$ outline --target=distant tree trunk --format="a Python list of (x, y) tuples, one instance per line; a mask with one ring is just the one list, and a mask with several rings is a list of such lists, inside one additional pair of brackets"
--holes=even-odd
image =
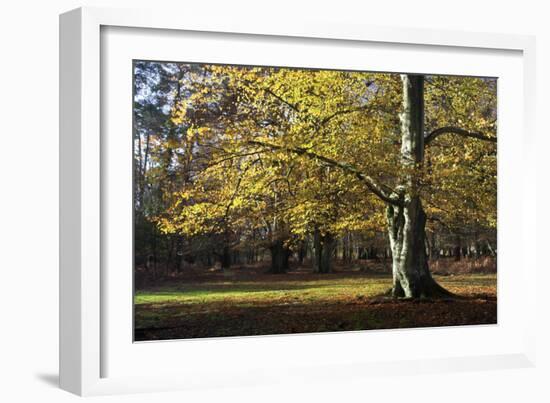
[(146, 142), (144, 155), (143, 159), (143, 163), (141, 175), (142, 184), (140, 187), (140, 203), (144, 202), (143, 201), (143, 197), (145, 190), (145, 177), (147, 172), (147, 168), (149, 156), (150, 148), (150, 133), (149, 129), (146, 133)]
[(419, 194), (419, 185), (416, 170), (423, 163), (424, 155), (424, 77), (420, 75), (407, 75), (402, 76), (403, 88), (403, 110), (400, 116), (401, 122), (401, 151), (402, 163), (408, 172), (405, 176), (403, 182), (396, 190), (397, 204), (388, 204), (387, 211), (388, 230), (392, 255), (393, 286), (391, 294), (395, 297), (402, 297), (413, 298), (449, 295), (451, 294), (436, 283), (430, 274), (426, 250), (426, 215)]
[(176, 272), (180, 273), (182, 268), (182, 264), (183, 250), (182, 252), (183, 246), (183, 241), (181, 236), (177, 236), (176, 244), (175, 249), (175, 264)]
[(437, 240), (435, 231), (434, 230), (431, 234), (430, 251), (430, 259), (434, 260), (438, 258), (439, 256), (439, 250), (437, 246)]
[(348, 253), (347, 255), (348, 249), (348, 243), (347, 234), (344, 234), (343, 238), (342, 236), (342, 260), (345, 265), (348, 261)]
[(229, 269), (231, 265), (231, 253), (230, 249), (228, 245), (224, 245), (220, 258), (221, 268), (224, 269)]
[(287, 247), (283, 247), (283, 254), (284, 252), (283, 259), (283, 268), (284, 272), (288, 272), (288, 271), (290, 268), (290, 258), (292, 254), (291, 250)]
[(136, 183), (138, 187), (137, 201), (138, 209), (143, 212), (143, 201), (145, 189), (145, 179), (147, 172), (147, 167), (149, 155), (150, 131), (146, 130), (145, 148), (143, 152), (142, 147), (141, 136), (142, 135), (138, 134), (138, 166), (136, 170)]
[(487, 241), (487, 246), (490, 253), (492, 257), (496, 257), (497, 255), (496, 249), (494, 249), (488, 239)]
[(457, 235), (455, 239), (455, 246), (453, 254), (454, 254), (454, 260), (456, 261), (460, 261), (462, 252), (461, 241), (461, 239), (459, 235)]
[(345, 255), (344, 262), (347, 264), (351, 263), (353, 259), (353, 243), (352, 234), (349, 232), (347, 232), (344, 239), (345, 239), (344, 246)]
[(328, 273), (332, 272), (332, 259), (334, 254), (335, 242), (334, 237), (329, 232), (322, 237), (322, 241), (321, 243), (322, 247), (321, 256), (321, 263), (319, 273)]
[(318, 228), (315, 227), (313, 235), (313, 256), (312, 260), (313, 266), (313, 272), (317, 273), (321, 272), (322, 249), (321, 240), (321, 234)]
[(368, 248), (368, 255), (369, 259), (377, 259), (378, 257), (378, 253), (377, 248), (372, 245), (371, 244)]
[(318, 273), (328, 273), (332, 272), (332, 259), (334, 254), (335, 244), (335, 240), (332, 234), (328, 233), (322, 235), (319, 229), (315, 227), (313, 236), (314, 242), (313, 272)]
[(158, 274), (157, 269), (157, 263), (158, 259), (157, 254), (157, 242), (156, 231), (153, 231), (152, 236), (152, 257), (153, 279), (157, 279)]
[(170, 237), (169, 235), (169, 246), (167, 250), (167, 255), (166, 260), (168, 269), (173, 271), (177, 271), (177, 270), (174, 264), (174, 260), (173, 256), (174, 254), (175, 244), (174, 240), (175, 236), (171, 235)]
[(300, 247), (298, 253), (298, 262), (300, 266), (302, 265), (305, 257), (306, 249), (304, 241), (301, 241), (300, 243)]
[(277, 240), (270, 246), (271, 258), (271, 264), (270, 273), (275, 274), (279, 274), (286, 273), (289, 268), (289, 256), (290, 254), (288, 248), (285, 247), (283, 240)]

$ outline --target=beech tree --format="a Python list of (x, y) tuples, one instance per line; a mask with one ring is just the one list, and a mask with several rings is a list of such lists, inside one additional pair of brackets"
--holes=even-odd
[[(235, 243), (241, 243), (259, 235), (271, 251), (273, 272), (285, 271), (290, 250), (308, 237), (314, 240), (314, 265), (318, 271), (329, 271), (335, 238), (351, 231), (367, 232), (387, 231), (392, 256), (393, 296), (410, 298), (450, 296), (448, 292), (436, 283), (429, 270), (426, 228), (436, 222), (450, 226), (459, 220), (485, 228), (496, 226), (496, 83), (494, 79), (276, 68), (225, 66), (203, 66), (201, 87), (180, 101), (172, 124), (186, 128), (187, 136), (196, 139), (190, 158), (204, 162), (172, 195), (172, 203), (165, 213), (154, 218), (162, 232), (196, 236), (207, 233), (223, 235)], [(211, 111), (209, 119), (196, 120), (200, 110)]]

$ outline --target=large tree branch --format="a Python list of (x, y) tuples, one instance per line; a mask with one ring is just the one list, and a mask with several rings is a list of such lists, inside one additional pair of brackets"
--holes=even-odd
[(441, 135), (446, 134), (454, 134), (463, 137), (467, 137), (495, 143), (498, 141), (496, 137), (486, 135), (482, 133), (476, 132), (471, 132), (461, 128), (452, 126), (446, 126), (434, 130), (425, 136), (424, 141), (425, 145), (427, 145), (435, 139)]
[(271, 90), (267, 88), (265, 88), (264, 91), (268, 94), (272, 96), (295, 111), (298, 112), (300, 112), (298, 106), (291, 103), (286, 100)]
[(365, 184), (369, 190), (385, 202), (395, 205), (399, 205), (400, 203), (398, 198), (393, 196), (385, 190), (381, 185), (377, 184), (375, 180), (361, 172), (356, 168), (349, 164), (332, 159), (315, 153), (307, 149), (300, 147), (287, 147), (255, 140), (250, 140), (246, 142), (251, 145), (261, 146), (275, 150), (285, 150), (294, 154), (308, 157), (308, 158), (319, 161), (331, 166), (339, 168), (345, 173), (354, 176)]
[(333, 119), (339, 116), (348, 114), (358, 112), (364, 111), (370, 109), (371, 105), (369, 104), (370, 105), (366, 105), (358, 107), (347, 109), (345, 109), (337, 111), (321, 120), (320, 125), (323, 126), (330, 122)]

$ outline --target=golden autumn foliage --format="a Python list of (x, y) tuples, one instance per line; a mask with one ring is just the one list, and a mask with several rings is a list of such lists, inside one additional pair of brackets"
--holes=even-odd
[[(348, 231), (371, 233), (385, 230), (384, 202), (366, 188), (353, 172), (360, 172), (374, 179), (390, 192), (396, 187), (408, 169), (413, 170), (421, 185), (420, 191), (429, 219), (428, 226), (441, 225), (451, 228), (465, 224), (487, 228), (496, 226), (496, 143), (447, 133), (430, 138), (422, 166), (410, 167), (401, 164), (399, 115), (402, 99), (401, 81), (397, 74), (259, 67), (219, 66), (204, 65), (179, 79), (187, 92), (170, 106), (170, 123), (184, 134), (168, 139), (161, 146), (167, 149), (167, 158), (179, 158), (182, 170), (186, 169), (186, 180), (164, 182), (169, 208), (154, 214), (155, 220), (162, 232), (189, 235), (238, 233), (241, 241), (255, 234), (267, 241), (280, 238), (290, 245), (303, 239), (316, 228), (322, 232), (340, 235)], [(426, 139), (435, 129), (451, 126), (496, 139), (496, 80), (471, 77), (426, 76), (425, 85)], [(182, 141), (186, 142), (185, 151), (179, 151)]]

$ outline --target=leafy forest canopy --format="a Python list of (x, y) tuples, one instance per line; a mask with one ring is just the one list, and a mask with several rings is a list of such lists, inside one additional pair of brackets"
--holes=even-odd
[(345, 261), (383, 256), (393, 260), (394, 295), (412, 297), (443, 292), (430, 277), (427, 260), (451, 255), (455, 257), (496, 253), (497, 133), (497, 79), (489, 78), (242, 66), (136, 61), (134, 65), (134, 193), (136, 267), (145, 268), (150, 276), (182, 271), (189, 265), (220, 266), (225, 269), (237, 264), (250, 264), (265, 261), (273, 274), (287, 271), (291, 262), (310, 261), (312, 270), (322, 273), (332, 271), (334, 259)]

